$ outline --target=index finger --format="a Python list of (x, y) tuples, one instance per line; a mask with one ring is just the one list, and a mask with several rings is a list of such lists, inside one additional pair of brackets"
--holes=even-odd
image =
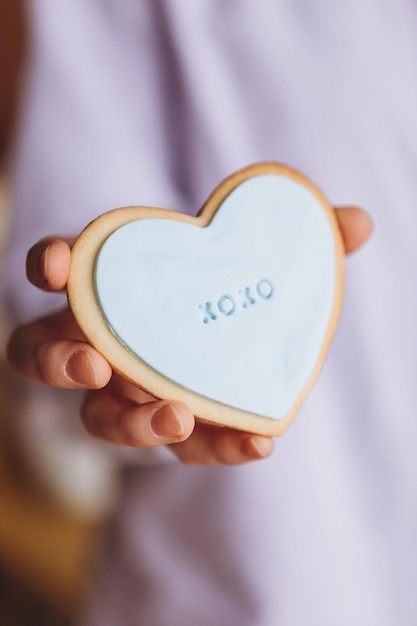
[(65, 288), (69, 272), (71, 253), (71, 249), (76, 237), (55, 237), (51, 236), (42, 239), (38, 242), (29, 250), (26, 260), (26, 274), (28, 279), (34, 286), (47, 291), (60, 291)]

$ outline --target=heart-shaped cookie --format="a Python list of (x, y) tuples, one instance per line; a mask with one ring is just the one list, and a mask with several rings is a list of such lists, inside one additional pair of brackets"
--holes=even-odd
[(129, 207), (110, 211), (92, 222), (79, 237), (73, 249), (68, 289), (69, 303), (80, 326), (89, 340), (109, 361), (115, 370), (156, 397), (182, 400), (201, 419), (261, 434), (278, 435), (284, 431), (298, 410), (318, 375), (337, 325), (341, 307), (343, 284), (343, 246), (333, 210), (320, 191), (300, 173), (288, 167), (274, 163), (264, 163), (249, 167), (229, 177), (216, 189), (196, 218), (161, 209), (142, 207)]

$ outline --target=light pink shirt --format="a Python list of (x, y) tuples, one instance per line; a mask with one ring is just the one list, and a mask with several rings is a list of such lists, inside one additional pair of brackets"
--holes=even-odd
[(127, 204), (148, 204), (195, 213), (219, 180), (238, 168), (258, 160), (280, 160), (301, 169), (321, 186), (333, 204), (354, 203), (367, 207), (377, 224), (372, 242), (347, 262), (347, 286), (343, 318), (323, 374), (291, 430), (279, 441), (271, 460), (239, 468), (192, 468), (173, 463), (151, 463), (145, 452), (133, 452), (137, 463), (125, 466), (123, 491), (84, 626), (393, 626), (413, 626), (417, 621), (417, 469), (416, 368), (417, 84), (417, 5), (414, 1), (352, 0), (341, 4), (330, 0), (148, 0), (125, 2), (114, 0), (33, 1), (33, 52), (15, 164), (15, 222), (5, 280), (7, 304), (20, 318), (31, 316), (52, 304), (24, 283), (23, 261), (26, 248), (39, 237), (51, 232), (76, 233), (96, 214)]

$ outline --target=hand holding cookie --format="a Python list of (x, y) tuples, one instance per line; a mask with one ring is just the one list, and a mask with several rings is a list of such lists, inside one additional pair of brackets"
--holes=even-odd
[[(74, 266), (86, 267), (91, 276), (91, 266), (85, 264), (85, 252), (80, 253), (80, 243), (91, 241), (91, 234), (85, 235), (78, 242), (69, 295), (76, 312), (77, 322), (69, 309), (51, 315), (19, 329), (14, 334), (9, 345), (10, 360), (21, 374), (35, 381), (66, 388), (85, 388), (91, 390), (86, 395), (82, 415), (87, 430), (95, 436), (120, 445), (149, 446), (173, 443), (175, 451), (185, 463), (239, 463), (269, 456), (274, 446), (268, 435), (280, 434), (289, 424), (317, 374), (335, 327), (340, 306), (339, 279), (336, 271), (329, 275), (327, 318), (322, 323), (321, 336), (301, 381), (295, 387), (279, 415), (274, 413), (274, 389), (271, 382), (267, 403), (257, 389), (246, 398), (240, 396), (239, 384), (233, 383), (233, 378), (208, 390), (198, 387), (184, 365), (178, 381), (173, 380), (174, 372), (164, 372), (160, 360), (164, 350), (173, 353), (168, 338), (161, 338), (165, 325), (163, 318), (154, 355), (157, 365), (149, 365), (129, 334), (125, 338), (123, 326), (117, 318), (120, 312), (112, 310), (112, 295), (106, 304), (110, 287), (96, 274), (94, 291), (87, 286), (85, 276), (79, 284), (74, 278)], [(299, 194), (309, 196), (307, 214), (311, 207), (328, 234), (330, 257), (324, 257), (324, 266), (334, 257), (333, 269), (339, 262), (333, 242), (341, 241), (347, 253), (353, 251), (365, 241), (371, 230), (370, 218), (357, 208), (344, 208), (333, 212), (326, 204), (323, 217), (319, 210), (325, 203), (305, 179), (282, 167), (269, 164), (247, 169), (224, 182), (211, 197), (197, 219), (133, 209), (126, 224), (139, 225), (139, 229), (157, 226), (157, 237), (161, 237), (160, 228), (177, 229), (176, 236), (183, 237), (183, 229), (201, 238), (200, 233), (210, 238), (198, 244), (219, 258), (225, 252), (216, 243), (232, 225), (241, 226), (236, 248), (230, 241), (226, 246), (232, 271), (217, 272), (215, 282), (205, 277), (202, 267), (215, 266), (216, 259), (203, 258), (203, 265), (197, 268), (199, 283), (208, 295), (196, 293), (189, 276), (187, 293), (180, 296), (179, 306), (185, 305), (184, 313), (174, 308), (166, 314), (170, 324), (175, 318), (181, 329), (181, 318), (196, 304), (185, 324), (188, 329), (191, 318), (197, 326), (191, 338), (183, 338), (186, 364), (190, 340), (201, 351), (206, 344), (213, 346), (228, 342), (228, 350), (238, 348), (239, 336), (247, 336), (246, 322), (270, 333), (271, 319), (279, 318), (284, 326), (293, 315), (293, 304), (287, 312), (280, 311), (278, 304), (287, 290), (274, 250), (288, 240), (288, 233), (270, 245), (273, 255), (259, 254), (266, 246), (261, 243), (259, 250), (251, 246), (262, 236), (256, 230), (257, 223), (274, 220), (279, 212), (274, 207), (272, 215), (261, 199), (253, 206), (253, 182), (273, 184), (265, 195), (276, 203), (282, 193), (281, 182), (294, 187), (292, 211), (300, 210)], [(71, 263), (72, 240), (53, 238), (40, 241), (28, 254), (28, 278), (34, 284), (49, 291), (66, 288)], [(99, 218), (101, 235), (87, 254), (95, 271), (100, 270), (95, 256), (101, 251), (102, 277), (108, 274), (105, 255), (113, 253), (102, 242), (118, 243), (111, 235), (122, 231), (119, 221), (120, 211)], [(97, 299), (97, 286), (100, 282), (99, 305), (80, 312), (75, 303), (79, 285)], [(234, 216), (231, 200), (243, 192), (249, 191), (255, 218), (248, 227), (243, 221), (251, 218), (250, 202), (245, 212), (239, 199), (239, 217)], [(253, 386), (253, 381), (246, 380), (244, 368), (237, 379), (241, 387)], [(289, 222), (286, 216), (283, 221), (267, 225), (267, 230), (274, 231)], [(164, 302), (171, 301), (170, 280), (165, 280)], [(243, 249), (250, 262), (232, 265)], [(229, 282), (228, 288), (219, 285), (218, 294), (214, 288), (224, 274)], [(262, 362), (272, 382), (276, 374), (267, 362)], [(305, 255), (309, 266), (317, 255), (313, 248)], [(206, 361), (224, 361), (224, 353), (213, 354)], [(124, 370), (125, 360), (139, 364), (138, 375), (130, 365)], [(137, 317), (140, 312), (135, 300), (128, 305)], [(123, 250), (128, 250), (129, 236), (121, 241)], [(173, 351), (177, 358), (183, 346), (180, 342)], [(147, 350), (152, 351), (156, 340), (151, 338)], [(193, 413), (204, 419), (195, 423)], [(139, 329), (143, 334), (145, 321), (141, 321)], [(310, 273), (301, 285), (311, 282)], [(290, 268), (290, 272), (300, 274), (302, 270)], [(123, 377), (111, 372), (113, 368), (122, 373)], [(148, 284), (155, 283), (155, 276), (151, 276)], [(245, 277), (236, 266), (244, 267)], [(187, 300), (189, 291), (194, 292), (191, 300)], [(150, 315), (157, 304), (154, 299)], [(318, 285), (319, 300), (323, 293)], [(221, 396), (231, 390), (232, 396)], [(151, 241), (146, 233), (141, 238)], [(149, 285), (143, 295), (149, 295)]]

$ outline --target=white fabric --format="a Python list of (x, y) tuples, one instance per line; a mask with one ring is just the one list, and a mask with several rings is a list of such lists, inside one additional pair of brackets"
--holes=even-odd
[(330, 0), (149, 0), (120, 2), (116, 0), (33, 1), (33, 51), (15, 167), (15, 222), (5, 280), (7, 302), (18, 317), (29, 317), (47, 307), (45, 296), (24, 285), (23, 262), (25, 250), (36, 238), (52, 231), (76, 233), (92, 216), (124, 204), (148, 204), (195, 213), (215, 184), (232, 171), (258, 160), (282, 160), (304, 171), (323, 188), (332, 202), (364, 205), (375, 218), (376, 228), (372, 243), (348, 261), (346, 299), (341, 325), (323, 373), (308, 402), (270, 460), (240, 468), (187, 468), (178, 464), (126, 469), (123, 495), (102, 571), (83, 624), (90, 626), (184, 625), (325, 626), (413, 626), (417, 619), (416, 571), (417, 565), (416, 285), (417, 105), (417, 7), (414, 1), (352, 0), (341, 4)]

